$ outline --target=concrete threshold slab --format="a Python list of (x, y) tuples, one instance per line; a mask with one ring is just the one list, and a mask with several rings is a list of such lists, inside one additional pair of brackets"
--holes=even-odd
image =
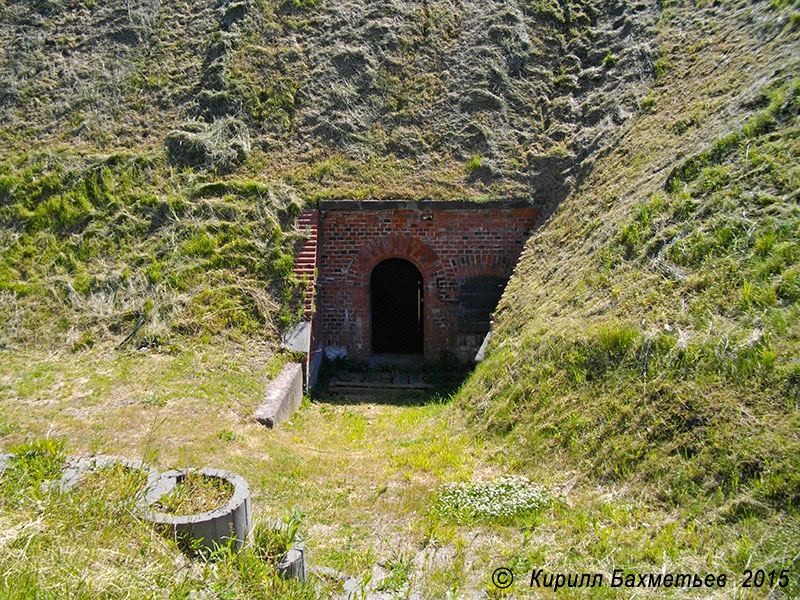
[(328, 385), (329, 391), (348, 393), (368, 393), (402, 391), (423, 391), (431, 389), (431, 385), (427, 384), (421, 374), (407, 373), (361, 373), (339, 372), (331, 379)]
[(377, 354), (373, 355), (369, 362), (369, 368), (374, 369), (384, 367), (388, 367), (400, 370), (414, 371), (420, 369), (424, 366), (424, 359), (422, 355), (416, 354)]

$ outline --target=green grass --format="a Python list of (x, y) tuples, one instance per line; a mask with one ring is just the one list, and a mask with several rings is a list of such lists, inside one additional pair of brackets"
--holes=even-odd
[[(467, 428), (470, 412), (437, 398), (427, 403), (399, 404), (359, 402), (324, 396), (306, 402), (287, 426), (270, 431), (249, 420), (274, 362), (232, 344), (225, 352), (214, 346), (181, 355), (127, 354), (113, 358), (101, 349), (58, 356), (4, 353), (0, 369), (3, 398), (0, 422), (13, 424), (0, 441), (3, 451), (27, 452), (24, 485), (1, 483), (0, 521), (16, 527), (2, 559), (9, 589), (22, 590), (18, 596), (96, 597), (129, 590), (133, 597), (169, 597), (227, 589), (254, 597), (314, 597), (315, 591), (293, 589), (274, 579), (264, 561), (289, 543), (259, 529), (251, 552), (237, 558), (224, 552), (208, 568), (184, 555), (175, 544), (131, 517), (116, 484), (65, 497), (43, 493), (37, 482), (55, 476), (62, 452), (101, 452), (146, 459), (159, 468), (212, 466), (241, 473), (250, 485), (256, 517), (278, 518), (292, 508), (306, 515), (301, 525), (310, 561), (358, 576), (376, 573), (370, 587), (400, 593), (413, 588), (429, 599), (479, 590), (495, 593), (489, 578), (497, 565), (509, 566), (521, 581), (535, 568), (611, 573), (613, 567), (645, 572), (662, 568), (742, 574), (744, 567), (791, 568), (791, 545), (800, 527), (794, 514), (764, 508), (763, 499), (735, 497), (733, 502), (695, 504), (696, 490), (672, 499), (657, 496), (670, 482), (636, 483), (635, 494), (612, 470), (602, 479), (564, 468), (574, 432), (590, 429), (574, 412), (563, 429), (532, 430), (491, 437)], [(473, 518), (460, 522), (449, 513), (432, 510), (443, 484), (489, 482), (509, 472), (523, 472), (547, 491), (548, 501), (533, 512), (504, 520)], [(606, 374), (621, 370), (615, 363), (634, 361), (642, 339), (630, 328), (606, 328), (595, 333), (595, 349), (577, 348), (559, 353), (573, 357), (575, 378), (585, 387), (588, 369)], [(622, 422), (633, 406), (633, 397), (610, 406), (603, 415)], [(598, 456), (598, 469), (621, 464), (616, 454)], [(616, 442), (625, 450), (637, 438), (615, 432)], [(481, 384), (484, 369), (462, 391)], [(707, 419), (711, 408), (698, 405), (696, 414)], [(543, 453), (551, 457), (547, 462), (529, 459)], [(25, 443), (49, 434), (52, 441)], [(543, 439), (550, 440), (546, 449), (534, 449)], [(584, 402), (601, 388), (589, 387)], [(553, 373), (542, 372), (541, 381), (553, 380)], [(529, 372), (522, 368), (520, 382), (528, 380)], [(57, 555), (59, 568), (47, 566)], [(147, 402), (154, 392), (162, 401)], [(754, 589), (743, 597), (758, 598)]]
[[(265, 382), (276, 362), (232, 344), (225, 353), (216, 347), (169, 355), (129, 353), (114, 358), (101, 349), (55, 357), (4, 353), (0, 369), (3, 392), (0, 422), (16, 425), (6, 428), (0, 443), (4, 451), (27, 451), (14, 445), (48, 435), (59, 442), (33, 442), (29, 482), (15, 494), (26, 495), (43, 479), (54, 476), (63, 451), (108, 453), (146, 460), (161, 469), (186, 466), (227, 468), (243, 475), (251, 487), (255, 516), (277, 518), (293, 509), (306, 515), (302, 523), (312, 563), (343, 569), (352, 575), (365, 575), (399, 544), (407, 556), (415, 555), (424, 515), (439, 483), (472, 478), (480, 445), (469, 439), (441, 399), (414, 405), (340, 403), (336, 398), (321, 398), (308, 403), (282, 429), (268, 430), (251, 420), (252, 411), (263, 396)], [(8, 586), (23, 590), (18, 597), (31, 597), (35, 588), (45, 596), (60, 588), (66, 597), (114, 594), (112, 589), (136, 589), (133, 597), (170, 597), (191, 591), (208, 593), (228, 587), (246, 595), (253, 577), (260, 577), (265, 591), (283, 590), (252, 557), (238, 558), (222, 554), (213, 572), (183, 556), (171, 540), (152, 535), (147, 526), (127, 516), (116, 524), (89, 513), (75, 541), (65, 539), (85, 505), (63, 510), (64, 497), (33, 495), (25, 506), (5, 499), (0, 506), (0, 521), (19, 524), (19, 545), (2, 559), (9, 568)], [(255, 555), (273, 557), (288, 543), (258, 530)], [(42, 566), (54, 547), (61, 547), (62, 567), (53, 571)], [(388, 586), (399, 589), (405, 576), (395, 556)], [(25, 525), (36, 519), (36, 499), (46, 506), (47, 524)], [(111, 486), (103, 486), (96, 501), (114, 504)], [(33, 565), (36, 581), (28, 581), (20, 569), (23, 564)], [(93, 550), (81, 557), (78, 549), (94, 535)], [(299, 520), (291, 517), (286, 535), (296, 536)], [(81, 585), (86, 570), (99, 574)], [(365, 515), (380, 515), (380, 523), (365, 521)], [(4, 475), (0, 488), (9, 494), (8, 477)], [(24, 365), (35, 365), (30, 377), (19, 377), (28, 370)], [(32, 533), (34, 538), (24, 553), (25, 542)], [(174, 577), (174, 564), (180, 564), (179, 577)], [(374, 536), (385, 536), (385, 545)]]
[[(562, 503), (554, 502), (529, 538), (543, 541), (512, 553), (521, 564), (545, 566), (545, 571), (609, 571), (617, 567), (641, 573), (677, 569), (734, 574), (736, 597), (767, 597), (770, 589), (741, 588), (744, 568), (788, 569), (790, 586), (774, 591), (789, 597), (798, 594), (796, 544), (790, 542), (800, 523), (800, 464), (797, 357), (800, 352), (799, 307), (796, 286), (800, 250), (798, 196), (797, 135), (800, 130), (800, 90), (797, 79), (781, 79), (764, 85), (750, 113), (722, 124), (710, 122), (715, 102), (736, 102), (717, 91), (669, 111), (658, 101), (646, 106), (625, 142), (601, 161), (588, 181), (531, 240), (495, 316), (495, 334), (488, 356), (456, 396), (459, 404), (477, 428), (504, 449), (507, 467), (533, 479), (590, 493), (578, 502), (569, 492)], [(691, 61), (671, 53), (656, 64), (658, 83), (650, 98), (661, 98), (706, 85), (692, 73), (707, 51), (699, 49)], [(587, 542), (557, 551), (549, 542), (560, 537)], [(608, 489), (606, 500), (598, 502), (589, 489)], [(670, 165), (654, 177), (648, 165)]]
[[(659, 490), (658, 498), (672, 505), (710, 501), (722, 512), (739, 498), (778, 510), (796, 510), (800, 504), (800, 488), (797, 440), (793, 434), (799, 422), (794, 387), (798, 308), (794, 282), (800, 255), (800, 216), (796, 201), (800, 172), (792, 156), (799, 124), (796, 83), (772, 92), (776, 100), (725, 139), (742, 139), (741, 143), (712, 143), (713, 152), (701, 153), (703, 168), (694, 157), (667, 185), (669, 192), (654, 192), (646, 202), (634, 206), (631, 217), (600, 253), (605, 261), (582, 293), (587, 299), (606, 293), (614, 300), (601, 319), (593, 319), (576, 331), (570, 325), (530, 320), (517, 335), (508, 335), (519, 327), (513, 314), (501, 325), (497, 350), (471, 381), (463, 397), (475, 397), (494, 379), (488, 403), (483, 399), (473, 409), (489, 430), (509, 434), (531, 453), (554, 452), (570, 457), (603, 481), (634, 479)], [(527, 282), (520, 282), (505, 302), (519, 301)], [(762, 425), (755, 430), (742, 415), (749, 415)], [(753, 202), (762, 195), (781, 200), (769, 203)], [(506, 364), (515, 364), (512, 379)]]
[(227, 481), (214, 477), (210, 477), (190, 471), (183, 477), (179, 479), (173, 491), (159, 499), (155, 506), (158, 510), (169, 514), (182, 515), (212, 511), (222, 506), (229, 501), (233, 494), (233, 485)]
[[(795, 2), (661, 4), (657, 60), (635, 60), (620, 47), (594, 49), (589, 24), (604, 16), (591, 6), (548, 2), (522, 7), (535, 41), (527, 63), (513, 78), (481, 50), (476, 78), (489, 68), (504, 111), (499, 121), (482, 109), (463, 122), (437, 110), (456, 96), (433, 66), (453, 47), (461, 58), (470, 23), (459, 13), (431, 2), (396, 33), (397, 51), (364, 82), (333, 82), (331, 97), (312, 98), (308, 46), (331, 10), (324, 2), (251, 3), (236, 41), (220, 30), (218, 10), (192, 10), (197, 18), (178, 28), (175, 15), (194, 8), (174, 2), (156, 18), (130, 12), (149, 40), (129, 49), (133, 67), (114, 89), (96, 82), (75, 100), (50, 76), (15, 79), (16, 110), (0, 128), (0, 332), (0, 448), (21, 456), (0, 478), (0, 595), (11, 598), (324, 597), (326, 591), (295, 586), (276, 579), (273, 563), (301, 528), (311, 561), (362, 577), (366, 588), (425, 598), (533, 596), (526, 584), (531, 571), (604, 573), (727, 573), (730, 587), (695, 594), (750, 599), (800, 595), (798, 558), (800, 339), (800, 215), (798, 211), (798, 84), (780, 74), (793, 72), (797, 25)], [(606, 67), (607, 76), (636, 80), (624, 93), (640, 100), (636, 116), (604, 88), (625, 135), (603, 129), (609, 148), (590, 157), (571, 194), (534, 236), (499, 309), (491, 353), (454, 396), (375, 403), (317, 395), (280, 429), (266, 431), (250, 419), (266, 382), (288, 359), (272, 354), (279, 332), (296, 314), (290, 259), (301, 236), (290, 224), (305, 202), (321, 198), (479, 198), (527, 194), (540, 177), (531, 156), (571, 165), (576, 135), (554, 118), (547, 130), (561, 131), (558, 143), (541, 132), (555, 112), (576, 112), (564, 96), (549, 114), (549, 99), (578, 92), (581, 69), (560, 50), (574, 46)], [(57, 474), (64, 452), (120, 454), (165, 468), (210, 466), (231, 469), (248, 479), (258, 520), (296, 510), (284, 537), (260, 526), (249, 549), (237, 556), (223, 549), (210, 563), (193, 560), (133, 515), (128, 474), (109, 472), (67, 495), (39, 485)], [(185, 114), (216, 69), (220, 84), (202, 98), (241, 107), (236, 123), (252, 148), (233, 176), (168, 165), (162, 138)], [(508, 474), (524, 475), (546, 491), (547, 503), (505, 519), (434, 509), (443, 486), (458, 484), (471, 493)], [(49, 13), (59, 59), (91, 46), (69, 29), (69, 18), (94, 19), (96, 5)], [(744, 569), (788, 570), (788, 588), (742, 588)], [(344, 129), (362, 114), (373, 115), (336, 142), (320, 142), (308, 122)], [(612, 598), (618, 594), (607, 588), (537, 592), (541, 598)], [(464, 148), (450, 145), (457, 130), (482, 136), (501, 121), (500, 135)], [(497, 566), (512, 568), (517, 581), (507, 595), (490, 583)], [(11, 71), (25, 74), (50, 61), (35, 47)], [(500, 175), (490, 184), (468, 181), (486, 156)], [(334, 97), (351, 111), (346, 118), (312, 111)], [(686, 597), (685, 590), (636, 590), (637, 597)], [(542, 97), (517, 84), (533, 66)], [(113, 349), (143, 316), (147, 323), (129, 346)], [(515, 38), (497, 29), (508, 52)], [(63, 119), (46, 113), (63, 103)], [(99, 120), (110, 97), (118, 104)]]
[(63, 445), (41, 440), (13, 448), (18, 455), (0, 481), (0, 512), (7, 527), (1, 563), (4, 575), (0, 590), (4, 598), (81, 598), (114, 597), (126, 588), (139, 597), (188, 597), (193, 594), (234, 594), (251, 598), (285, 598), (308, 599), (318, 597), (315, 588), (278, 579), (272, 557), (261, 557), (262, 546), (248, 547), (238, 555), (223, 547), (209, 562), (191, 562), (177, 548), (174, 542), (162, 537), (135, 515), (134, 496), (144, 483), (144, 474), (114, 467), (99, 470), (83, 480), (72, 492), (60, 493), (56, 488), (42, 489), (42, 483), (60, 474), (63, 458)]
[(0, 263), (0, 292), (13, 309), (14, 319), (3, 317), (6, 344), (48, 343), (80, 350), (98, 344), (119, 343), (143, 315), (147, 322), (135, 342), (150, 346), (170, 345), (201, 335), (271, 339), (291, 322), (299, 309), (299, 285), (291, 275), (294, 246), (300, 235), (291, 224), (300, 207), (293, 197), (253, 181), (194, 184), (191, 175), (170, 175), (163, 163), (141, 157), (115, 157), (71, 167), (67, 158), (42, 155), (0, 167), (3, 177), (0, 193), (0, 235), (5, 248)]

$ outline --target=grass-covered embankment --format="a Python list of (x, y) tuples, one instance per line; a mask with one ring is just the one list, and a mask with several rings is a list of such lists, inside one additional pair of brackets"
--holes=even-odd
[[(800, 85), (794, 82), (770, 91), (764, 101), (769, 105), (738, 129), (687, 160), (671, 174), (666, 187), (633, 207), (633, 215), (589, 262), (596, 270), (582, 269), (564, 301), (567, 307), (595, 302), (593, 318), (577, 319), (574, 314), (549, 322), (532, 320), (518, 337), (500, 345), (475, 379), (494, 377), (499, 366), (515, 375), (507, 386), (496, 386), (478, 407), (491, 429), (510, 431), (532, 452), (553, 451), (577, 458), (599, 478), (639, 476), (654, 484), (663, 500), (714, 496), (748, 501), (739, 509), (758, 512), (762, 507), (796, 508), (800, 502), (798, 419), (796, 408), (800, 386), (798, 325), (800, 292), (800, 212), (797, 205), (800, 174), (796, 162)], [(520, 276), (510, 289), (500, 335), (517, 325), (513, 304), (533, 282)], [(535, 255), (538, 238), (527, 252)]]
[[(278, 516), (288, 506), (304, 510), (312, 562), (366, 577), (375, 592), (429, 598), (503, 596), (489, 581), (494, 567), (507, 565), (518, 577), (509, 594), (525, 596), (529, 572), (610, 573), (727, 573), (727, 589), (698, 589), (696, 596), (754, 598), (798, 596), (798, 196), (798, 18), (789, 2), (536, 3), (364, 2), (236, 2), (224, 11), (166, 3), (160, 13), (121, 10), (112, 2), (55, 2), (12, 3), (0, 30), (11, 49), (2, 59), (21, 65), (4, 101), (0, 190), (2, 327), (0, 366), (0, 442), (5, 451), (40, 437), (65, 437), (71, 452), (121, 454), (160, 466), (219, 466), (241, 473), (252, 486), (257, 513)], [(493, 349), (459, 393), (457, 406), (310, 402), (282, 429), (267, 432), (248, 420), (268, 375), (279, 369), (271, 327), (292, 309), (283, 286), (296, 233), (286, 223), (299, 204), (319, 197), (474, 198), (521, 194), (559, 211), (533, 237), (501, 304)], [(0, 504), (3, 586), (20, 597), (278, 595), (264, 570), (195, 563), (124, 515), (111, 524), (91, 502), (122, 512), (111, 485), (96, 497), (42, 495), (36, 481), (9, 480)], [(534, 481), (509, 496), (526, 514), (495, 519), (498, 486), (488, 482), (514, 472)], [(741, 587), (746, 568), (789, 572), (789, 587)], [(84, 72), (78, 87), (70, 73), (103, 49), (119, 83)], [(623, 595), (608, 588), (535, 592), (541, 598), (607, 598)], [(110, 350), (145, 315), (139, 344), (151, 351)], [(634, 589), (629, 596), (684, 598), (687, 589)], [(104, 158), (131, 146), (152, 158)], [(45, 66), (66, 69), (68, 88)], [(98, 20), (97, 28), (81, 27), (77, 16)], [(42, 146), (42, 156), (26, 156), (30, 146)], [(119, 110), (103, 110), (114, 97)]]
[[(706, 9), (690, 15), (673, 6), (661, 23), (663, 48), (658, 81), (641, 103), (641, 112), (615, 149), (597, 162), (594, 173), (530, 241), (501, 303), (490, 355), (460, 393), (460, 402), (475, 424), (509, 451), (508, 464), (534, 478), (582, 490), (601, 490), (661, 516), (660, 521), (588, 511), (591, 527), (578, 525), (577, 514), (561, 518), (576, 525), (571, 538), (584, 540), (568, 558), (543, 549), (540, 566), (599, 565), (641, 572), (695, 570), (741, 574), (745, 568), (789, 569), (792, 586), (773, 592), (793, 597), (800, 584), (797, 543), (800, 501), (800, 362), (800, 270), (800, 170), (797, 162), (800, 125), (800, 87), (785, 51), (798, 45), (796, 28), (781, 25), (776, 4), (758, 21), (756, 8)], [(703, 40), (676, 26), (703, 25), (710, 34)], [(770, 589), (736, 589), (724, 592), (764, 597)], [(729, 62), (724, 73), (715, 67), (724, 49)], [(739, 31), (728, 27), (732, 18), (750, 20)], [(771, 28), (769, 40), (758, 27)]]
[(189, 172), (173, 173), (160, 158), (124, 155), (80, 160), (61, 154), (42, 154), (0, 164), (0, 296), (4, 308), (0, 321), (3, 331), (0, 347), (33, 344), (71, 351), (101, 343), (118, 344), (144, 317), (144, 325), (135, 343), (164, 347), (186, 339), (229, 335), (241, 339), (274, 340), (299, 309), (298, 284), (291, 275), (294, 246), (303, 235), (293, 224), (300, 205), (291, 194), (252, 182), (201, 183)]

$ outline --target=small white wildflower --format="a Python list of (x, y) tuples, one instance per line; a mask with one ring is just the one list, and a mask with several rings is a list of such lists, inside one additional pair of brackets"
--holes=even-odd
[(479, 518), (508, 520), (520, 514), (540, 508), (546, 501), (546, 495), (543, 488), (524, 477), (501, 477), (490, 482), (466, 483), (448, 483), (441, 486), (435, 510), (445, 516), (461, 521)]

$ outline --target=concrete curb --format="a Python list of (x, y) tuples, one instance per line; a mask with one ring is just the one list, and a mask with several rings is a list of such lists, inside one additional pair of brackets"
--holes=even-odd
[[(140, 506), (141, 516), (146, 520), (155, 524), (168, 526), (175, 536), (190, 538), (199, 541), (199, 547), (210, 551), (233, 540), (233, 546), (237, 551), (243, 546), (252, 526), (249, 485), (240, 475), (225, 470), (204, 468), (198, 470), (192, 469), (174, 470), (163, 473), (148, 489)], [(153, 510), (152, 506), (161, 498), (172, 490), (179, 481), (189, 473), (198, 473), (205, 476), (221, 478), (234, 485), (233, 497), (225, 505), (210, 511), (186, 515), (171, 515)]]
[(118, 465), (122, 465), (125, 469), (142, 471), (147, 473), (147, 483), (133, 497), (137, 499), (143, 498), (146, 491), (159, 477), (159, 472), (141, 461), (132, 461), (121, 457), (109, 455), (100, 455), (92, 457), (85, 457), (77, 459), (69, 459), (60, 479), (50, 485), (57, 485), (60, 492), (65, 493), (75, 488), (85, 476), (99, 469)]
[(302, 366), (298, 363), (290, 363), (283, 367), (278, 376), (268, 383), (264, 400), (254, 413), (254, 418), (260, 423), (270, 428), (274, 427), (290, 418), (300, 405), (303, 397), (303, 377)]
[(305, 550), (304, 543), (300, 542), (291, 547), (279, 562), (277, 566), (278, 574), (282, 577), (288, 579), (296, 579), (302, 582), (306, 582), (306, 569)]

